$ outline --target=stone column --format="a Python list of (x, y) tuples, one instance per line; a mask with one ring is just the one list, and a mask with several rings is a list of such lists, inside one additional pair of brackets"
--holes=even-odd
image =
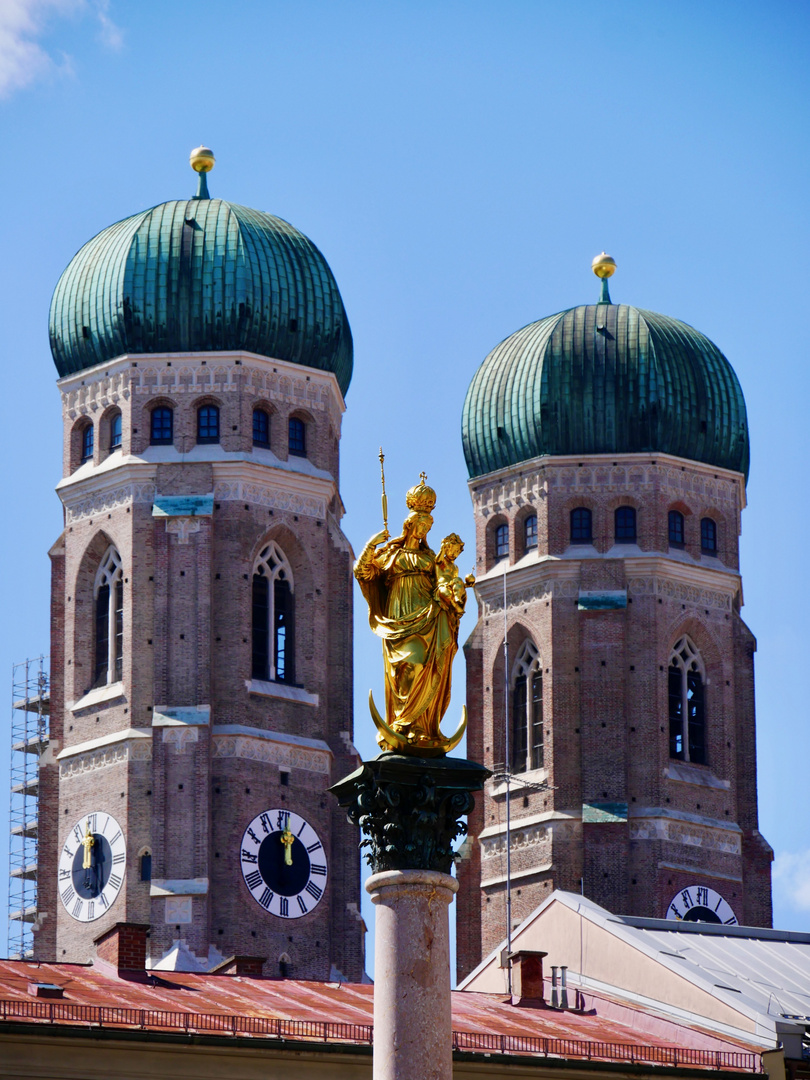
[(474, 762), (444, 757), (428, 758), (402, 755), (386, 751), (331, 788), (353, 822), (362, 828), (372, 875), (365, 884), (375, 905), (374, 1080), (452, 1080), (452, 1039), (449, 940), (449, 905), (459, 885), (450, 873), (454, 860), (453, 841), (467, 830), (461, 818), (474, 806), (472, 792), (481, 789), (489, 771)]
[(459, 883), (449, 874), (427, 870), (404, 870), (372, 874), (365, 886), (376, 908), (373, 1080), (452, 1080), (452, 1068), (449, 930), (449, 907)]

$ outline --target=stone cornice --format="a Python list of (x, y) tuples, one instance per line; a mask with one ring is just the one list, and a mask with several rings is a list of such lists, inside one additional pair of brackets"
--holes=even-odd
[(623, 491), (638, 484), (643, 491), (665, 486), (686, 494), (702, 494), (712, 502), (723, 504), (733, 503), (742, 510), (746, 504), (744, 476), (740, 473), (661, 453), (632, 454), (537, 457), (469, 481), (468, 485), (476, 512), (486, 514), (547, 497), (550, 490), (577, 491)]
[(134, 394), (198, 395), (204, 393), (227, 393), (241, 388), (262, 397), (320, 411), (329, 410), (338, 431), (345, 403), (336, 378), (333, 373), (243, 351), (211, 352), (124, 354), (113, 360), (65, 377), (57, 381), (67, 413), (72, 417), (98, 410)]
[[(336, 485), (330, 474), (320, 470), (300, 470), (264, 464), (251, 460), (250, 455), (235, 453), (211, 462), (214, 478), (214, 498), (219, 501), (253, 502), (259, 505), (321, 519), (326, 519), (328, 506), (336, 492)], [(150, 503), (154, 501), (157, 464), (130, 455), (110, 469), (97, 468), (82, 476), (76, 474), (61, 481), (56, 490), (65, 508), (67, 524), (131, 503)]]
[[(695, 606), (712, 607), (730, 611), (735, 597), (742, 592), (740, 573), (720, 567), (690, 566), (660, 553), (642, 553), (637, 555), (625, 555), (623, 559), (629, 597), (652, 595), (672, 598)], [(580, 560), (545, 557), (513, 566), (506, 570), (507, 608), (517, 607), (534, 600), (555, 597), (575, 599), (579, 594)], [(476, 583), (476, 592), (484, 608), (484, 614), (503, 610), (503, 571), (496, 568)]]

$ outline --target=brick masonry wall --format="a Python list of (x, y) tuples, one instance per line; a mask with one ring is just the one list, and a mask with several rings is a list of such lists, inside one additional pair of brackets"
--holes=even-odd
[[(581, 891), (615, 912), (663, 918), (676, 891), (689, 885), (706, 884), (726, 897), (741, 922), (770, 926), (770, 848), (757, 831), (753, 661), (754, 639), (740, 618), (738, 539), (743, 493), (740, 477), (677, 459), (634, 455), (619, 459), (540, 459), (471, 484), (476, 519), (478, 572), (493, 572), (478, 585), (479, 621), (468, 647), (468, 701), (471, 745), (480, 745), (484, 763), (492, 769), (504, 761), (503, 577), (493, 555), (496, 525), (508, 523), (507, 616), (510, 665), (527, 638), (537, 646), (543, 671), (544, 768), (524, 775), (532, 787), (512, 783), (512, 920), (515, 925), (557, 888)], [(484, 833), (460, 871), (459, 917), (466, 927), (459, 939), (458, 972), (460, 978), (505, 937), (505, 787), (490, 780), (475, 830)], [(706, 671), (707, 765), (686, 764), (669, 760), (668, 670), (671, 647), (686, 633), (698, 649)], [(613, 514), (622, 504), (636, 507), (638, 536), (634, 545), (613, 542)], [(626, 595), (626, 606), (617, 610), (579, 611), (579, 594), (611, 591)], [(570, 544), (570, 512), (581, 505), (592, 511), (593, 544)], [(627, 804), (627, 820), (583, 820), (583, 804)], [(718, 524), (718, 553), (712, 557), (700, 551), (700, 520), (707, 515)], [(685, 547), (669, 548), (668, 510), (685, 514)], [(538, 553), (525, 552), (523, 523), (530, 512), (538, 517)], [(480, 946), (473, 941), (480, 920)]]
[[(127, 359), (61, 383), (65, 413), (66, 530), (63, 536), (65, 573), (53, 583), (54, 640), (66, 657), (63, 673), (54, 667), (54, 700), (64, 700), (64, 737), (53, 752), (93, 740), (94, 748), (62, 760), (57, 813), (60, 836), (91, 808), (114, 814), (127, 836), (127, 873), (121, 893), (108, 914), (88, 925), (71, 920), (53, 891), (44, 924), (36, 951), (43, 958), (89, 960), (93, 939), (118, 920), (151, 923), (149, 950), (155, 961), (180, 937), (202, 959), (210, 952), (268, 956), (267, 973), (278, 974), (282, 954), (293, 978), (329, 978), (333, 966), (353, 980), (363, 977), (364, 929), (360, 916), (360, 839), (325, 788), (356, 766), (352, 737), (352, 552), (339, 526), (338, 451), (342, 403), (331, 375), (244, 355)], [(251, 897), (242, 878), (238, 849), (246, 825), (261, 811), (286, 806), (305, 817), (317, 831), (330, 858), (326, 894), (307, 916), (290, 921), (269, 915)], [(258, 554), (273, 539), (288, 558), (294, 583), (295, 683), (309, 695), (307, 702), (250, 692), (252, 573)], [(118, 694), (75, 707), (92, 687), (94, 671), (94, 582), (99, 563), (111, 544), (121, 555), (124, 580), (123, 684)], [(264, 739), (237, 746), (235, 736), (215, 734), (222, 724), (322, 741), (332, 753), (278, 764)], [(191, 898), (191, 923), (168, 920), (167, 900), (140, 880), (140, 856), (151, 852), (153, 880), (208, 879), (208, 889)], [(156, 496), (211, 495), (213, 511), (188, 522), (152, 516)], [(164, 401), (174, 408), (174, 447), (149, 447), (149, 413)], [(220, 406), (220, 445), (196, 447), (196, 410), (209, 400)], [(155, 709), (208, 707), (210, 725), (152, 727)], [(94, 463), (79, 466), (72, 455), (76, 423), (90, 420), (97, 426)], [(307, 423), (307, 458), (287, 458), (287, 418), (298, 415)], [(257, 404), (271, 412), (271, 449), (253, 449), (252, 413)], [(111, 458), (104, 432), (113, 408), (122, 412), (123, 449)], [(43, 880), (56, 880), (56, 847), (40, 866)]]

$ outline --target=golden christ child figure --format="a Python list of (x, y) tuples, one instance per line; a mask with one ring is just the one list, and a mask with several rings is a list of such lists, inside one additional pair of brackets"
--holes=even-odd
[(471, 575), (462, 581), (454, 562), (465, 545), (455, 533), (443, 541), (437, 557), (428, 545), (426, 537), (433, 524), (432, 511), (436, 502), (436, 492), (427, 485), (424, 472), (419, 484), (409, 490), (405, 501), (409, 511), (399, 536), (391, 538), (387, 526), (368, 541), (353, 569), (369, 608), (371, 630), (382, 639), (385, 674), (385, 720), (380, 716), (370, 692), (369, 703), (380, 746), (404, 753), (439, 756), (455, 748), (466, 728), (466, 706), (457, 732), (448, 739), (441, 734), (440, 723), (450, 703), (452, 666), (458, 647), (459, 622), (466, 602), (466, 589), (475, 582)]

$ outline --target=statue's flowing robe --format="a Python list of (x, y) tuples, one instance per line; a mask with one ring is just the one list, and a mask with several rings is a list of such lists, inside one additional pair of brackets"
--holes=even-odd
[(434, 598), (437, 585), (435, 555), (428, 547), (408, 548), (394, 540), (377, 551), (367, 548), (356, 562), (355, 573), (369, 608), (369, 622), (374, 633), (382, 639), (385, 673), (386, 722), (395, 730), (417, 742), (440, 738), (440, 721), (449, 704), (453, 660), (457, 650), (457, 617)]

